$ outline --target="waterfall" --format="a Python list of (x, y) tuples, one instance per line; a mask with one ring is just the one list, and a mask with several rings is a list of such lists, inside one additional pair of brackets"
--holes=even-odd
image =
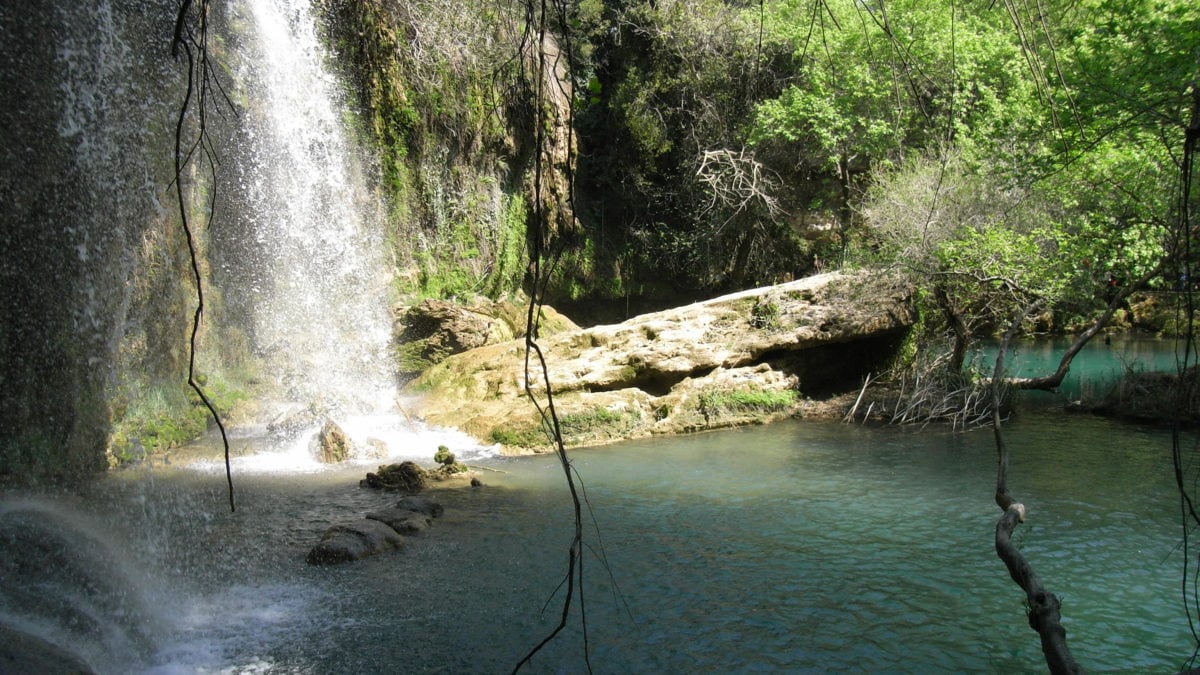
[(429, 429), (408, 420), (398, 408), (389, 301), (390, 273), (384, 211), (368, 180), (370, 164), (352, 137), (354, 118), (344, 99), (344, 89), (330, 66), (310, 0), (250, 0), (229, 5), (227, 14), (240, 114), (230, 141), (236, 162), (227, 168), (233, 212), (223, 217), (239, 219), (239, 241), (223, 241), (238, 254), (225, 257), (225, 301), (250, 329), (254, 350), (279, 399), (267, 427), (274, 439), (238, 462), (235, 470), (298, 471), (317, 469), (312, 440), (325, 419), (332, 419), (347, 432), (355, 448), (352, 456), (361, 460), (431, 458), (441, 443), (469, 456), (482, 450), (474, 439), (455, 431)]
[(245, 162), (238, 170), (239, 187), (253, 239), (250, 258), (239, 263), (252, 266), (247, 297), (256, 348), (274, 374), (284, 396), (293, 401), (361, 411), (394, 405), (394, 366), (389, 354), (388, 277), (382, 253), (386, 248), (380, 207), (366, 186), (360, 160), (345, 129), (349, 117), (338, 82), (330, 72), (308, 0), (257, 0), (232, 7), (235, 22), (240, 18), (251, 26), (242, 62), (236, 75), (247, 99), (244, 119), (236, 139)]

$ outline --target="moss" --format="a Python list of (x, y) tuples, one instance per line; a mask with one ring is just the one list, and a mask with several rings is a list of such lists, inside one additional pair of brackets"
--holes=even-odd
[[(167, 383), (121, 392), (115, 396), (111, 407), (113, 422), (107, 449), (110, 464), (118, 465), (143, 459), (146, 455), (166, 450), (189, 442), (203, 434), (211, 422), (211, 414), (203, 402), (186, 383)], [(206, 377), (198, 375), (206, 396), (220, 415), (228, 416), (238, 404), (249, 399), (250, 395), (247, 390), (222, 377)]]
[(528, 426), (512, 428), (495, 428), (490, 434), (490, 440), (495, 443), (515, 447), (530, 448), (544, 446), (549, 443), (549, 436), (540, 426)]
[(613, 410), (603, 407), (596, 407), (582, 412), (565, 414), (560, 417), (560, 424), (565, 442), (574, 444), (592, 440), (624, 437), (632, 429), (641, 424), (642, 416), (639, 410)]
[(765, 414), (784, 411), (795, 405), (798, 399), (798, 393), (794, 390), (767, 390), (754, 388), (729, 390), (719, 389), (707, 390), (700, 395), (699, 400), (700, 411), (707, 417), (712, 417), (732, 414), (759, 413)]
[(767, 298), (756, 298), (750, 310), (750, 323), (752, 327), (762, 330), (774, 330), (779, 328), (780, 324), (780, 309), (777, 303), (773, 299)]

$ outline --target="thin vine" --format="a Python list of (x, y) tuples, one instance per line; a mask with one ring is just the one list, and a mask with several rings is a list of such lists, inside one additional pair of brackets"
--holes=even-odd
[[(198, 150), (207, 161), (213, 185), (209, 206), (210, 222), (215, 209), (217, 156), (207, 131), (208, 111), (214, 100), (214, 90), (229, 104), (228, 99), (217, 78), (210, 56), (208, 39), (210, 1), (202, 0), (195, 6), (191, 0), (182, 0), (177, 14), (172, 44), (172, 55), (178, 62), (181, 52), (186, 59), (187, 86), (176, 122), (174, 153), (174, 183), (181, 222), (186, 237), (197, 296), (197, 304), (193, 317), (189, 347), (188, 384), (204, 404), (219, 429), (223, 444), (230, 511), (236, 512), (228, 436), (220, 415), (195, 377), (196, 344), (204, 306), (204, 293), (195, 240), (188, 216), (183, 184), (183, 172)], [(197, 122), (195, 139), (185, 153), (184, 140), (188, 115), (194, 104)]]
[(1193, 277), (1192, 254), (1191, 190), (1194, 179), (1195, 156), (1200, 137), (1200, 82), (1192, 82), (1191, 119), (1184, 131), (1183, 150), (1179, 166), (1180, 171), (1177, 222), (1177, 256), (1180, 261), (1180, 278), (1183, 282), (1183, 310), (1186, 316), (1182, 355), (1178, 367), (1176, 417), (1173, 422), (1171, 439), (1173, 472), (1179, 497), (1184, 562), (1181, 577), (1181, 591), (1185, 611), (1194, 642), (1193, 651), (1184, 667), (1193, 668), (1200, 654), (1200, 631), (1197, 627), (1197, 621), (1200, 617), (1200, 585), (1189, 577), (1191, 548), (1190, 534), (1193, 528), (1200, 526), (1200, 514), (1185, 479), (1182, 432), (1182, 417), (1191, 404), (1196, 375), (1191, 373), (1195, 332), (1195, 300), (1191, 285)]
[[(545, 355), (537, 341), (545, 295), (558, 255), (548, 249), (552, 234), (545, 199), (546, 164), (551, 140), (547, 136), (548, 97), (554, 95), (546, 90), (551, 73), (557, 72), (558, 63), (549, 61), (547, 42), (551, 9), (546, 0), (525, 0), (525, 25), (520, 44), (522, 59), (531, 50), (531, 41), (536, 41), (532, 67), (536, 73), (531, 83), (534, 102), (533, 216), (529, 234), (530, 248), (529, 276), (530, 296), (526, 318), (524, 371), (524, 389), (550, 436), (566, 480), (573, 508), (573, 532), (567, 553), (567, 567), (563, 579), (553, 593), (565, 590), (558, 622), (514, 667), (513, 672), (518, 672), (565, 629), (577, 593), (580, 606), (584, 661), (587, 671), (592, 672), (584, 587), (583, 524), (584, 496), (566, 449), (556, 408)], [(561, 219), (564, 206), (569, 218), (574, 218), (573, 202), (574, 178), (571, 154), (574, 128), (570, 94), (560, 89), (567, 102), (567, 160), (564, 174), (567, 184), (565, 204), (554, 211)], [(573, 60), (565, 6), (556, 2), (554, 8), (567, 49), (568, 71)], [(541, 402), (534, 390), (535, 379), (540, 379), (546, 399)], [(531, 364), (535, 361), (540, 374), (531, 374)], [(555, 50), (555, 59), (563, 55)]]

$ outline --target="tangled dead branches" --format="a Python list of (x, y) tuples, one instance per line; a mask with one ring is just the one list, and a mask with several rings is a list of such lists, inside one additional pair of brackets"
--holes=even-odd
[(744, 149), (737, 151), (721, 149), (703, 151), (699, 159), (699, 167), (696, 174), (698, 179), (707, 186), (712, 196), (706, 210), (720, 209), (730, 214), (726, 220), (726, 224), (736, 216), (758, 205), (772, 219), (782, 215), (783, 211), (774, 194), (778, 189), (776, 177)]

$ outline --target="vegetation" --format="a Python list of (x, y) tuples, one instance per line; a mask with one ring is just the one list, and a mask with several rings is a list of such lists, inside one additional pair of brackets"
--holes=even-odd
[(717, 390), (704, 391), (699, 398), (699, 406), (701, 414), (708, 418), (726, 415), (751, 413), (761, 414), (786, 411), (796, 404), (799, 394), (794, 390), (766, 390), (754, 388), (745, 389)]

